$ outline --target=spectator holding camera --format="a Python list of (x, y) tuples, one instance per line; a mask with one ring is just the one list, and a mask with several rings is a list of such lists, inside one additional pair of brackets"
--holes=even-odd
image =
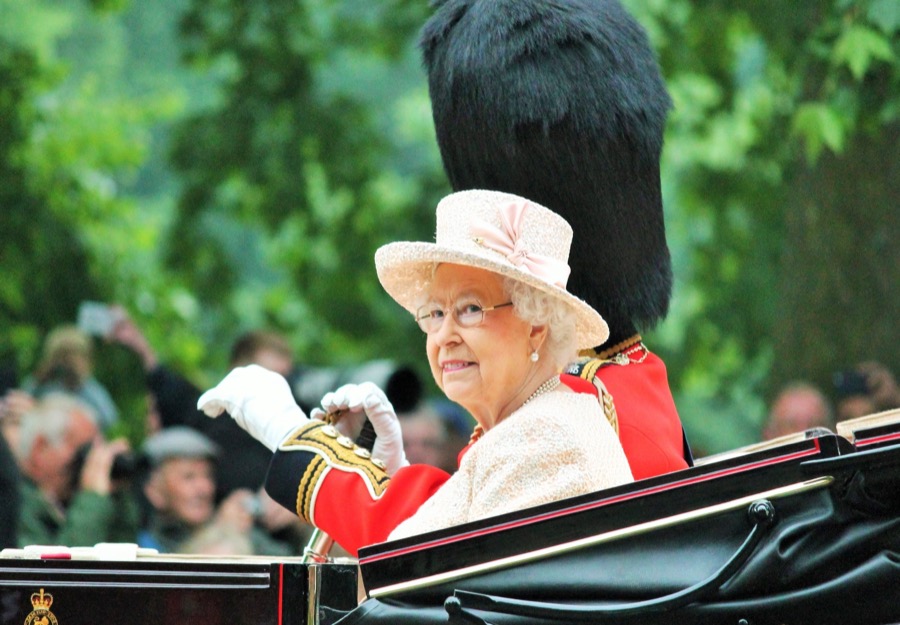
[(18, 433), (16, 456), (22, 476), (20, 483), (21, 506), (18, 525), (18, 541), (21, 546), (33, 544), (79, 546), (88, 546), (103, 542), (134, 542), (137, 526), (137, 509), (126, 480), (113, 477), (113, 469), (116, 458), (128, 452), (128, 443), (123, 439), (106, 442), (99, 433), (95, 414), (91, 407), (77, 397), (61, 393), (50, 393), (37, 401), (33, 408), (22, 415)]
[(890, 370), (880, 362), (868, 361), (857, 364), (855, 367), (834, 373), (833, 381), (837, 398), (837, 416), (840, 421), (852, 419), (882, 411), (900, 407), (900, 387)]

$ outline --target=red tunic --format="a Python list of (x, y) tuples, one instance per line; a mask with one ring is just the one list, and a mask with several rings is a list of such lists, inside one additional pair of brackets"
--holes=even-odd
[(296, 431), (280, 445), (273, 457), (266, 480), (266, 490), (279, 504), (296, 511), (299, 516), (328, 534), (349, 553), (356, 555), (360, 547), (385, 541), (392, 530), (417, 510), (450, 476), (444, 471), (428, 465), (413, 465), (400, 469), (391, 478), (348, 439), (338, 436), (333, 427), (320, 421), (311, 420)]
[[(333, 470), (325, 478), (321, 486), (315, 507), (313, 524), (323, 529), (354, 557), (360, 547), (385, 541), (394, 528), (408, 518), (448, 480), (451, 475), (440, 469), (427, 465), (410, 465), (397, 471), (390, 480), (390, 485), (379, 498), (372, 498), (362, 480), (357, 475)], [(331, 492), (340, 494), (336, 496), (326, 496)]]
[[(686, 468), (688, 464), (685, 455), (683, 431), (668, 384), (665, 366), (661, 359), (648, 352), (643, 361), (620, 365), (613, 362), (600, 366), (595, 375), (603, 384), (614, 399), (618, 423), (618, 433), (635, 481)], [(576, 376), (563, 374), (562, 380), (576, 391), (590, 389), (596, 393), (595, 388)]]

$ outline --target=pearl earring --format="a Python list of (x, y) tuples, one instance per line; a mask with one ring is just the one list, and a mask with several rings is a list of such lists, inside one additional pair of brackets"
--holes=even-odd
[(532, 352), (530, 356), (530, 360), (533, 362), (537, 362), (539, 359), (539, 354), (536, 350)]

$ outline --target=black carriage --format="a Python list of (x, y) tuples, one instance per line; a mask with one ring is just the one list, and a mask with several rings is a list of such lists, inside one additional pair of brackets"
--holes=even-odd
[(126, 562), (37, 559), (0, 560), (0, 624), (31, 625), (50, 613), (60, 625), (81, 625), (104, 619), (157, 625), (177, 622), (329, 625), (428, 623), (546, 625), (564, 623), (689, 623), (693, 624), (900, 623), (900, 413), (894, 412), (839, 425), (837, 434), (821, 430), (707, 459), (691, 469), (567, 500), (361, 550), (359, 562), (304, 562), (300, 559), (145, 557)]

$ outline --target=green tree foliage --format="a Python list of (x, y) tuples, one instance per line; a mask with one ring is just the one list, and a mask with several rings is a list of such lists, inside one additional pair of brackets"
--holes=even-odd
[[(147, 93), (136, 85), (143, 76), (128, 61), (128, 31), (115, 14), (95, 13), (87, 4), (31, 3), (1, 0), (0, 9), (0, 123), (0, 262), (4, 277), (0, 291), (0, 348), (4, 366), (16, 369), (21, 379), (31, 371), (39, 357), (44, 334), (56, 325), (74, 322), (79, 302), (92, 299), (138, 303), (172, 297), (178, 285), (157, 274), (156, 250), (163, 220), (156, 196), (133, 193), (141, 166), (151, 153), (153, 125), (177, 108), (170, 94)], [(110, 386), (124, 413), (135, 417), (124, 425), (133, 438), (140, 437), (143, 416), (142, 377), (133, 357), (99, 343), (98, 375)], [(168, 332), (176, 339), (180, 332), (164, 326), (149, 329), (150, 334)], [(161, 325), (168, 315), (159, 315)]]
[(303, 2), (276, 0), (260, 5), (196, 0), (181, 21), (189, 61), (197, 68), (219, 68), (223, 75), (218, 102), (179, 125), (173, 162), (185, 179), (166, 256), (171, 266), (195, 286), (211, 336), (224, 336), (235, 326), (270, 325), (292, 335), (303, 357), (311, 361), (356, 360), (384, 352), (403, 359), (412, 357), (410, 324), (398, 324), (402, 311), (380, 292), (374, 279), (373, 254), (377, 245), (401, 237), (428, 236), (433, 202), (444, 185), (434, 153), (422, 163), (405, 160), (398, 141), (408, 120), (397, 117), (410, 98), (420, 98), (418, 116), (427, 115), (427, 103), (420, 107), (424, 80), (410, 81), (411, 35), (425, 17), (421, 3)]
[[(434, 141), (426, 86), (415, 45), (416, 32), (427, 16), (427, 3), (411, 0), (273, 0), (263, 3), (220, 0), (95, 1), (74, 2), (0, 0), (0, 329), (0, 352), (24, 373), (34, 365), (44, 333), (55, 324), (72, 321), (81, 299), (115, 300), (127, 305), (163, 357), (203, 385), (221, 374), (230, 341), (245, 328), (268, 326), (286, 333), (304, 363), (346, 363), (387, 356), (422, 366), (421, 333), (377, 285), (372, 258), (375, 247), (393, 239), (428, 239), (433, 232), (433, 206), (448, 189)], [(689, 436), (706, 452), (754, 441), (770, 394), (782, 381), (804, 377), (828, 389), (830, 372), (862, 359), (880, 359), (897, 370), (898, 263), (900, 0), (815, 0), (787, 3), (770, 0), (624, 0), (651, 35), (676, 105), (669, 123), (663, 166), (665, 205), (677, 279), (672, 314), (648, 339), (665, 358)], [(138, 438), (141, 375), (131, 355), (101, 343), (101, 376), (122, 403), (133, 405), (132, 433)]]
[(3, 331), (0, 341), (4, 358), (19, 366), (25, 365), (34, 354), (40, 329), (72, 315), (80, 292), (94, 295), (99, 287), (88, 269), (88, 251), (71, 224), (88, 210), (90, 191), (86, 182), (87, 172), (69, 166), (53, 132), (55, 103), (41, 98), (59, 74), (44, 60), (45, 40), (36, 36), (35, 45), (27, 46), (4, 33), (0, 54), (0, 203), (0, 230), (3, 240), (0, 250), (4, 277), (0, 291), (0, 308), (3, 312)]
[(669, 126), (663, 164), (670, 234), (675, 253), (677, 283), (673, 314), (654, 336), (664, 348), (680, 408), (693, 439), (707, 450), (715, 451), (754, 440), (764, 415), (766, 398), (785, 381), (804, 378), (830, 391), (830, 372), (866, 359), (879, 359), (896, 369), (900, 364), (896, 355), (900, 261), (897, 248), (886, 243), (898, 238), (898, 114), (900, 110), (900, 3), (895, 1), (741, 2), (634, 1), (629, 3), (651, 32), (676, 104)]

